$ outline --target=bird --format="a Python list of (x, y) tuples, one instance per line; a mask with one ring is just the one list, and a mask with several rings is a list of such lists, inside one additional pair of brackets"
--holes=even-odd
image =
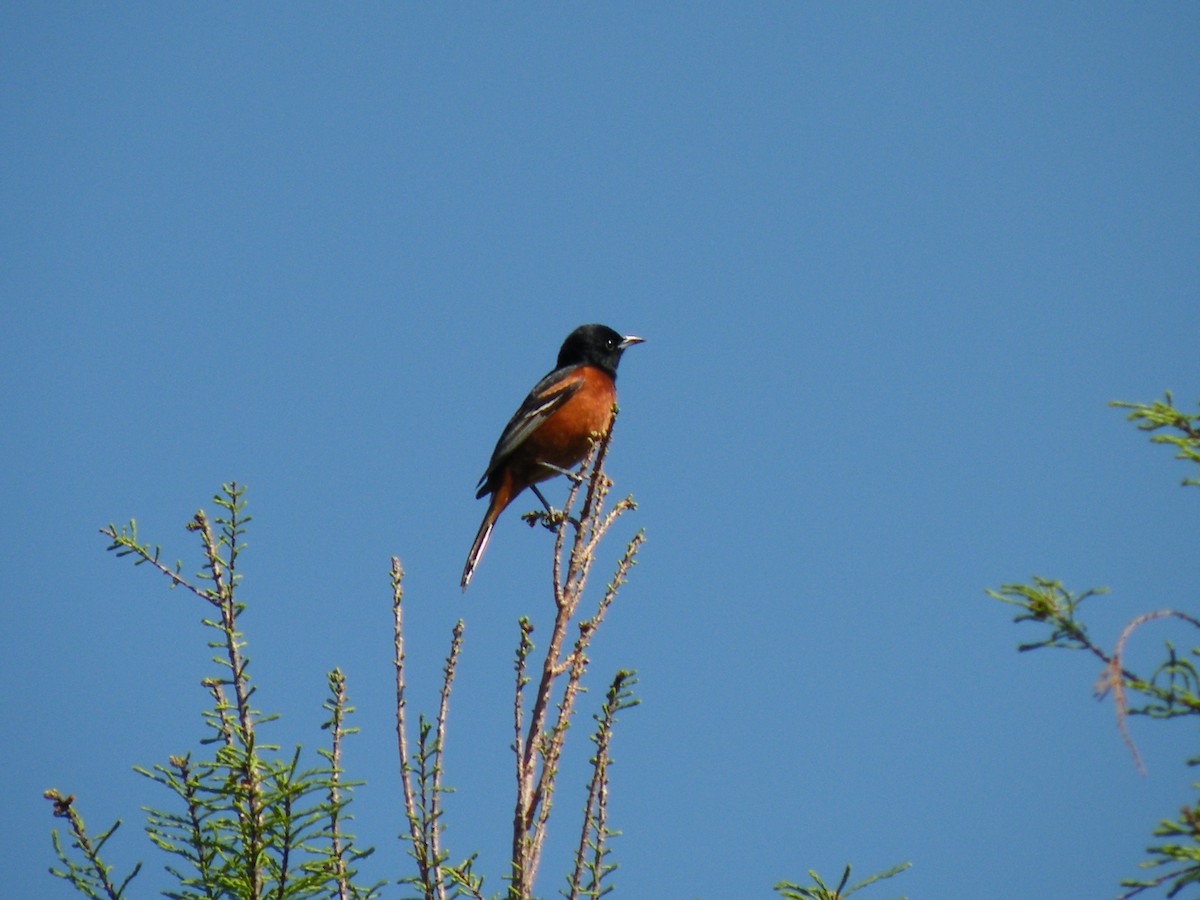
[(585, 324), (572, 331), (561, 345), (555, 367), (535, 385), (503, 430), (486, 469), (477, 485), (476, 500), (490, 494), (490, 501), (466, 561), (460, 584), (465, 593), (499, 516), (527, 487), (533, 491), (548, 511), (550, 507), (536, 485), (559, 474), (566, 474), (588, 454), (592, 434), (608, 430), (616, 397), (615, 383), (618, 365), (626, 349), (645, 340), (639, 336), (623, 335), (602, 324)]

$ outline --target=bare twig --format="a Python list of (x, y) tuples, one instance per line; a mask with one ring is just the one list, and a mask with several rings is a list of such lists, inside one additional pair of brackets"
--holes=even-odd
[(433, 898), (431, 876), (416, 798), (412, 782), (412, 768), (407, 739), (406, 703), (404, 669), (405, 662), (403, 628), (403, 569), (398, 558), (391, 557), (391, 581), (393, 593), (394, 642), (394, 662), (396, 682), (396, 724), (399, 760), (405, 812), (408, 822), (414, 857), (418, 866), (421, 882), (428, 898)]
[(1160, 610), (1140, 615), (1126, 625), (1119, 637), (1112, 656), (1108, 660), (1094, 689), (1098, 697), (1102, 697), (1111, 690), (1113, 696), (1118, 728), (1124, 742), (1130, 751), (1141, 774), (1145, 776), (1146, 772), (1144, 764), (1128, 730), (1127, 723), (1128, 705), (1126, 691), (1126, 678), (1130, 677), (1122, 666), (1125, 643), (1135, 630), (1148, 622), (1164, 618), (1174, 617), (1200, 628), (1200, 621), (1184, 613), (1172, 610)]
[[(540, 851), (535, 824), (543, 793), (538, 791), (538, 755), (542, 754), (543, 780), (548, 763), (545, 757), (546, 721), (555, 682), (558, 676), (563, 642), (578, 601), (581, 582), (578, 573), (582, 562), (579, 553), (589, 522), (586, 502), (572, 548), (565, 579), (561, 578), (561, 558), (569, 516), (581, 482), (574, 481), (558, 525), (553, 564), (556, 618), (544, 659), (522, 752), (518, 762), (518, 793), (514, 818), (512, 888), (521, 900), (530, 896)], [(594, 444), (579, 471), (585, 472), (597, 456), (598, 444)], [(592, 468), (589, 486), (603, 476), (602, 471)], [(589, 487), (588, 497), (594, 496)]]
[[(522, 717), (528, 632), (524, 623), (518, 655), (518, 681), (515, 715), (518, 796), (514, 808), (512, 869), (509, 897), (525, 900), (531, 897), (545, 839), (562, 749), (588, 664), (587, 649), (616, 592), (625, 579), (645, 536), (640, 533), (631, 541), (614, 577), (591, 618), (578, 623), (578, 635), (570, 650), (565, 650), (567, 633), (576, 614), (600, 540), (622, 513), (635, 507), (631, 499), (622, 500), (606, 513), (605, 504), (611, 483), (602, 469), (612, 435), (612, 423), (607, 431), (596, 438), (569, 491), (562, 515), (546, 516), (542, 520), (557, 527), (552, 570), (556, 614), (528, 720)], [(561, 677), (565, 676), (552, 723), (549, 712)], [(582, 492), (582, 507), (577, 521), (570, 515)], [(569, 545), (566, 537), (568, 524), (575, 529)]]
[(465, 627), (463, 620), (459, 619), (453, 629), (451, 647), (445, 665), (435, 732), (434, 763), (431, 797), (427, 814), (430, 826), (428, 839), (429, 853), (433, 871), (433, 878), (439, 898), (445, 898), (445, 887), (441, 867), (443, 858), (440, 839), (441, 795), (443, 791), (444, 756), (445, 738), (450, 693), (462, 644)]
[[(608, 789), (608, 768), (612, 761), (610, 750), (612, 735), (617, 713), (639, 703), (632, 695), (632, 689), (636, 682), (636, 673), (622, 669), (615, 675), (600, 711), (595, 717), (597, 727), (591, 739), (596, 746), (596, 752), (592, 759), (592, 776), (589, 782), (580, 839), (575, 856), (575, 866), (570, 879), (569, 900), (576, 900), (581, 894), (594, 897), (602, 896), (601, 881), (615, 866), (606, 866), (604, 860), (607, 854), (607, 840), (612, 834), (607, 825)], [(583, 879), (585, 871), (590, 873), (589, 883), (585, 886)]]
[(515, 656), (516, 686), (514, 700), (514, 738), (513, 749), (516, 759), (516, 783), (518, 800), (514, 810), (512, 856), (515, 870), (516, 861), (522, 858), (524, 852), (525, 820), (524, 806), (522, 802), (525, 781), (524, 752), (525, 741), (524, 724), (524, 691), (530, 680), (527, 671), (528, 659), (534, 648), (531, 637), (534, 627), (527, 617), (521, 617), (518, 622), (520, 635)]

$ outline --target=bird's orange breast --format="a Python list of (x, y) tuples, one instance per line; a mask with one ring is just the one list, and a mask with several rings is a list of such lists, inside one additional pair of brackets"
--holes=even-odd
[(526, 440), (520, 454), (523, 472), (514, 472), (516, 479), (527, 484), (541, 482), (559, 473), (540, 464), (544, 462), (561, 469), (569, 469), (579, 464), (587, 453), (590, 445), (590, 435), (596, 432), (603, 433), (609, 427), (616, 395), (612, 379), (601, 370), (590, 366), (583, 366), (575, 375), (584, 383), (563, 405), (552, 413)]

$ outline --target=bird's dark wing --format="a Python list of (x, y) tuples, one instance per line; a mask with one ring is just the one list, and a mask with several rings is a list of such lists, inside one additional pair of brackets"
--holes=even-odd
[(487, 485), (492, 475), (515, 450), (548, 418), (583, 386), (585, 380), (573, 377), (580, 366), (574, 365), (555, 370), (538, 382), (505, 427), (496, 445), (486, 471), (480, 479), (477, 498), (489, 492)]

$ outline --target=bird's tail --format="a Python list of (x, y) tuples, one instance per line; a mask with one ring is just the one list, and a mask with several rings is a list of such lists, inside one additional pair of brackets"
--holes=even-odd
[(462, 575), (461, 586), (464, 593), (485, 550), (501, 508), (493, 499), (480, 526), (469, 554)]

